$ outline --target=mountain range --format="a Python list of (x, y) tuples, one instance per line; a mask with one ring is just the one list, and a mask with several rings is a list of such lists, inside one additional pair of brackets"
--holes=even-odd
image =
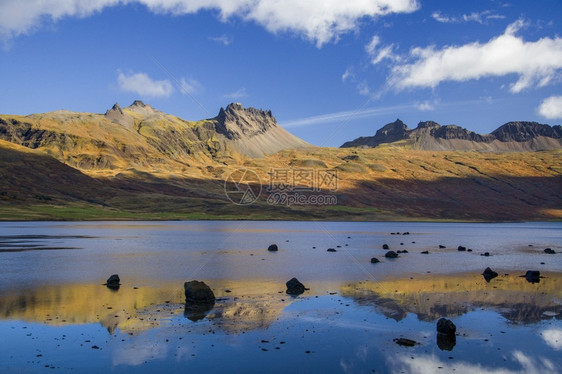
[(412, 149), (431, 150), (472, 151), (495, 152), (520, 152), (553, 150), (562, 148), (562, 127), (558, 125), (552, 126), (535, 122), (509, 122), (501, 126), (489, 134), (481, 135), (455, 125), (442, 126), (433, 121), (420, 122), (415, 129), (411, 129), (398, 118), (396, 121), (388, 124), (379, 129), (374, 136), (366, 137), (361, 137), (343, 144), (341, 148), (358, 147), (375, 147), (390, 144), (397, 146), (405, 146)]
[[(198, 121), (188, 121), (162, 112), (140, 101), (136, 101), (124, 109), (117, 104), (102, 114), (73, 112), (64, 110), (24, 116), (0, 114), (0, 220), (60, 219), (302, 219), (363, 220), (443, 219), (450, 220), (545, 220), (562, 218), (562, 151), (560, 145), (560, 127), (527, 123), (509, 123), (488, 135), (479, 135), (455, 126), (440, 126), (433, 122), (423, 122), (413, 131), (400, 121), (384, 126), (375, 136), (347, 143), (345, 148), (314, 147), (284, 130), (269, 111), (230, 104), (215, 117)], [(288, 179), (290, 172), (292, 177), (307, 175), (311, 178), (286, 180), (302, 195), (332, 196), (338, 203), (333, 205), (272, 203), (272, 175), (285, 175)], [(249, 205), (236, 205), (225, 192), (246, 187), (256, 191), (257, 200)], [(320, 174), (328, 172), (336, 177), (337, 186), (320, 185)], [(240, 171), (244, 177), (249, 169), (256, 178), (242, 183), (231, 176)], [(527, 152), (536, 149), (550, 149), (545, 151)]]

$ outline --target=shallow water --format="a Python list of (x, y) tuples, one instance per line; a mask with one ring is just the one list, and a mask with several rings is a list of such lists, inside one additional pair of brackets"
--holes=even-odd
[[(155, 370), (209, 372), (416, 372), (556, 372), (562, 364), (562, 223), (480, 224), (410, 223), (240, 222), (189, 222), (63, 223), (0, 223), (0, 372), (80, 371), (151, 372)], [(210, 285), (218, 299), (214, 306), (198, 316), (185, 311), (183, 281), (201, 279)], [(437, 343), (436, 322), (442, 316), (450, 319), (458, 326), (455, 341)], [(285, 294), (285, 281), (296, 275), (310, 290), (295, 298)], [(110, 274), (119, 273), (122, 285), (117, 292), (102, 285)], [(386, 259), (381, 245), (386, 243), (394, 250), (408, 250), (396, 259)], [(532, 284), (521, 277), (528, 270), (541, 270), (541, 282)], [(487, 265), (501, 274), (487, 283), (480, 274)], [(403, 347), (393, 341), (401, 337), (417, 341), (414, 347)], [(278, 243), (279, 252), (267, 252), (268, 244)], [(552, 256), (543, 252), (547, 246), (558, 253)], [(459, 244), (473, 251), (457, 252)], [(382, 261), (376, 265), (368, 261), (375, 256)], [(327, 248), (336, 248), (335, 254), (326, 252)]]

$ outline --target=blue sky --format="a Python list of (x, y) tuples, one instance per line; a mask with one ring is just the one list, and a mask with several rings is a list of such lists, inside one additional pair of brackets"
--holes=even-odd
[(562, 124), (562, 0), (515, 1), (477, 0), (472, 1), (422, 0), (113, 0), (0, 0), (0, 113), (27, 114), (62, 109), (103, 113), (117, 101), (125, 107), (138, 98), (163, 111), (190, 120), (213, 117), (230, 102), (271, 110), (280, 124), (296, 135), (316, 145), (338, 146), (359, 136), (373, 135), (379, 127), (400, 118), (413, 129), (421, 120), (434, 120), (442, 124), (456, 124), (481, 133), (488, 133), (509, 120), (527, 120), (553, 124)]

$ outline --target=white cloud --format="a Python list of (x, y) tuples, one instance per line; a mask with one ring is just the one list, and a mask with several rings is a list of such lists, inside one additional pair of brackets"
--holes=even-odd
[(435, 108), (433, 104), (428, 101), (426, 101), (424, 102), (415, 104), (416, 109), (420, 110), (421, 111), (431, 111), (435, 110)]
[(464, 14), (458, 17), (453, 17), (445, 15), (438, 11), (432, 13), (432, 18), (439, 22), (444, 23), (452, 23), (471, 22), (469, 21), (476, 22), (482, 24), (486, 23), (487, 20), (494, 19), (504, 19), (505, 16), (493, 13), (489, 10), (478, 13), (474, 12), (469, 14)]
[(524, 26), (524, 22), (520, 20), (509, 25), (503, 34), (484, 43), (475, 42), (460, 46), (448, 46), (438, 49), (434, 46), (413, 48), (410, 52), (410, 59), (415, 62), (395, 66), (392, 70), (387, 84), (398, 90), (410, 88), (429, 87), (433, 88), (445, 81), (455, 81), (459, 82), (495, 76), (517, 75), (519, 79), (509, 87), (512, 93), (516, 93), (534, 86), (542, 87), (559, 77), (562, 69), (562, 37), (550, 38), (546, 37), (534, 42), (527, 42), (514, 34)]
[(167, 80), (152, 80), (146, 73), (137, 73), (129, 75), (119, 72), (118, 77), (118, 85), (121, 90), (138, 94), (144, 97), (167, 97), (171, 95), (173, 91), (173, 85)]
[(248, 97), (245, 86), (233, 92), (223, 95), (223, 97), (228, 99), (235, 100), (236, 100)]
[(196, 80), (191, 78), (185, 79), (187, 78), (181, 78), (179, 83), (181, 88), (184, 93), (193, 94), (200, 92), (203, 88), (202, 84)]
[[(550, 119), (562, 119), (562, 96), (552, 96), (543, 100), (538, 109), (538, 113), (544, 117)], [(562, 336), (562, 331), (561, 334)], [(561, 341), (562, 343), (562, 338)]]
[(233, 38), (223, 34), (223, 35), (216, 37), (209, 37), (209, 40), (211, 40), (215, 42), (220, 43), (226, 46), (230, 45), (233, 41)]
[(345, 71), (341, 78), (342, 80), (342, 82), (346, 82), (346, 80), (350, 79), (354, 79), (355, 77), (355, 75), (352, 68), (348, 67)]
[(293, 32), (315, 43), (319, 47), (326, 43), (337, 39), (341, 34), (358, 29), (360, 19), (367, 17), (375, 17), (395, 13), (410, 13), (420, 8), (416, 0), (350, 0), (346, 1), (336, 0), (286, 0), (282, 1), (260, 0), (96, 0), (83, 1), (79, 0), (25, 0), (2, 0), (0, 4), (0, 36), (6, 39), (32, 31), (40, 25), (42, 21), (47, 20), (55, 22), (64, 17), (86, 17), (107, 7), (136, 2), (146, 6), (155, 13), (169, 13), (177, 15), (195, 13), (202, 10), (218, 10), (223, 21), (235, 16), (245, 20), (256, 22), (272, 33), (285, 32)]
[(379, 48), (376, 47), (380, 44), (380, 39), (376, 34), (371, 40), (365, 47), (365, 51), (368, 53), (371, 58), (371, 62), (374, 66), (385, 59), (388, 59), (396, 61), (400, 60), (400, 57), (394, 54), (393, 50), (394, 48), (394, 44), (390, 44), (390, 45)]

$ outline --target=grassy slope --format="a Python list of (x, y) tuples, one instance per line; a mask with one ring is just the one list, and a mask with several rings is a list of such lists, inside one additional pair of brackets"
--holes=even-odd
[[(527, 153), (493, 154), (486, 153), (417, 151), (388, 147), (377, 149), (344, 149), (316, 148), (305, 151), (284, 151), (263, 159), (237, 157), (194, 164), (181, 170), (161, 166), (147, 170), (129, 169), (83, 173), (48, 156), (43, 152), (0, 141), (0, 220), (57, 219), (75, 220), (130, 219), (249, 219), (418, 220), (533, 220), (560, 219), (562, 215), (562, 151)], [(337, 206), (279, 206), (266, 204), (264, 193), (256, 203), (249, 206), (238, 206), (227, 200), (224, 193), (224, 178), (239, 167), (251, 168), (258, 174), (265, 188), (269, 180), (268, 172), (273, 168), (333, 168), (338, 170), (338, 190), (322, 192), (337, 195)]]

